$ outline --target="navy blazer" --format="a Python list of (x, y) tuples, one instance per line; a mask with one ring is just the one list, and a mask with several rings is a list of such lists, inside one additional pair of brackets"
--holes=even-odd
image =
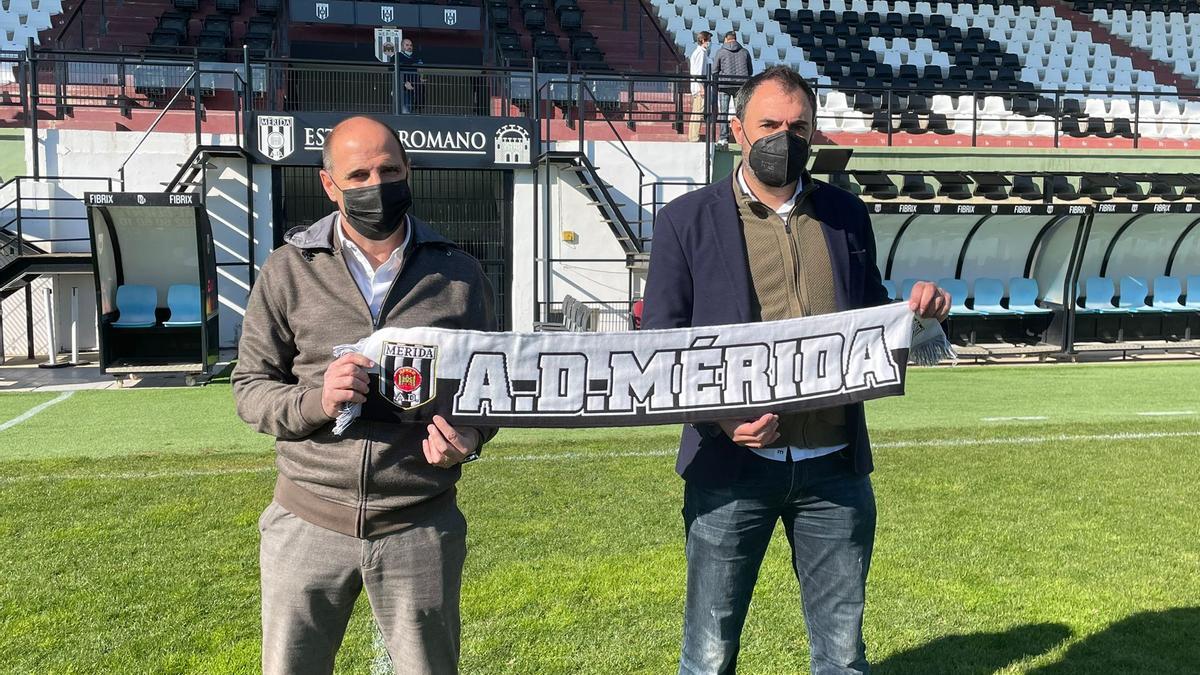
[[(752, 322), (752, 287), (744, 236), (730, 176), (672, 201), (659, 211), (654, 225), (652, 249), (644, 297), (643, 329), (657, 329)], [(821, 222), (832, 265), (837, 308), (841, 311), (890, 303), (876, 263), (876, 245), (866, 205), (853, 194), (813, 179), (806, 174), (802, 180), (817, 186), (807, 197), (805, 210)], [(750, 453), (733, 443), (716, 424), (697, 424), (684, 426), (676, 470), (685, 480), (711, 485), (725, 484), (736, 478)], [(848, 451), (856, 473), (869, 474), (873, 466), (862, 403), (847, 406)]]

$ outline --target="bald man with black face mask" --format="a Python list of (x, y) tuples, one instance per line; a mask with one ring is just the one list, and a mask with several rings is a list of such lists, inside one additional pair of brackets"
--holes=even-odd
[[(734, 674), (742, 631), (761, 562), (776, 526), (782, 522), (791, 548), (809, 638), (812, 675), (848, 675), (868, 672), (862, 629), (866, 581), (875, 533), (875, 503), (869, 475), (873, 467), (862, 403), (790, 415), (765, 414), (755, 419), (726, 419), (685, 426), (676, 467), (685, 482), (683, 512), (686, 533), (687, 587), (680, 675)], [(857, 197), (815, 179), (805, 172), (814, 128), (815, 100), (810, 87), (797, 73), (781, 65), (749, 79), (737, 95), (732, 130), (745, 155), (731, 176), (673, 201), (658, 212), (644, 300), (643, 328), (653, 329), (721, 325), (812, 316), (890, 303), (876, 264), (875, 241), (866, 207)], [(925, 281), (914, 288), (909, 306), (922, 316), (944, 319), (950, 306), (948, 293)], [(798, 664), (782, 663), (768, 669), (773, 672), (797, 672)]]
[[(262, 665), (265, 674), (330, 673), (355, 602), (364, 588), (398, 674), (456, 673), (459, 653), (461, 576), (466, 553), (466, 521), (455, 500), (461, 464), (474, 458), (495, 429), (455, 428), (438, 415), (430, 425), (397, 423), (386, 415), (389, 406), (406, 402), (384, 398), (379, 367), (358, 353), (334, 358), (334, 347), (359, 340), (384, 327), (432, 326), (489, 331), (496, 329), (491, 289), (478, 262), (411, 214), (410, 164), (396, 133), (376, 120), (359, 116), (339, 123), (326, 138), (321, 183), (337, 210), (309, 226), (294, 228), (265, 264), (248, 302), (232, 384), (239, 416), (257, 430), (276, 438), (278, 476), (272, 501), (259, 519), (263, 641)], [(339, 437), (331, 429), (343, 405), (364, 403), (364, 420)], [(411, 367), (386, 381), (411, 395), (430, 385)], [(371, 419), (372, 406), (385, 412)]]

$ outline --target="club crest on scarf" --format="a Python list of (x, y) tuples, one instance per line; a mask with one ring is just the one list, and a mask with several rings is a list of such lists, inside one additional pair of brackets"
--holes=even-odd
[(380, 394), (394, 405), (403, 410), (409, 410), (423, 405), (433, 400), (436, 394), (436, 379), (435, 368), (438, 350), (438, 346), (387, 342), (383, 346), (379, 380)]

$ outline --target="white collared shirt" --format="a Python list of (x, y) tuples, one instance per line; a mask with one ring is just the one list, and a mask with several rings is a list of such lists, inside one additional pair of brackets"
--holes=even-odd
[[(820, 457), (847, 448), (848, 444), (816, 448), (803, 448), (795, 446), (784, 446), (773, 448), (750, 449), (756, 454), (764, 458), (780, 462), (787, 461), (790, 455), (791, 461), (800, 461)], [(786, 222), (803, 187), (803, 180), (799, 179), (792, 197), (776, 209), (776, 213)], [(748, 195), (760, 201), (750, 188), (743, 173), (746, 169), (743, 164), (741, 169), (736, 173), (741, 189)]]
[(377, 318), (388, 293), (401, 268), (404, 255), (412, 236), (411, 221), (405, 216), (406, 235), (401, 245), (394, 250), (386, 261), (377, 268), (373, 267), (368, 257), (351, 239), (345, 236), (342, 230), (342, 220), (339, 213), (334, 223), (336, 235), (344, 253), (343, 258), (353, 278), (369, 307), (373, 321)]
[[(708, 50), (701, 45), (697, 44), (690, 55), (689, 60), (689, 72), (692, 77), (706, 77), (711, 73), (711, 68), (708, 56)], [(691, 93), (695, 95), (704, 93), (704, 85), (694, 80), (691, 85)]]

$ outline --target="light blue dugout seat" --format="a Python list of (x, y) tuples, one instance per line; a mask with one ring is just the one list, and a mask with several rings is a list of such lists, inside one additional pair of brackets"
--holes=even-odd
[(1009, 310), (1022, 315), (1046, 315), (1051, 314), (1052, 310), (1044, 308), (1038, 305), (1038, 298), (1040, 291), (1036, 280), (1028, 278), (1012, 278), (1009, 282), (1009, 301), (1008, 306)]
[(1116, 307), (1112, 302), (1115, 295), (1115, 289), (1111, 279), (1099, 277), (1088, 277), (1077, 298), (1077, 314), (1111, 314), (1126, 313), (1127, 310)]
[(888, 297), (892, 299), (897, 299), (897, 290), (896, 286), (894, 282), (890, 280), (883, 280), (882, 282), (888, 294)]
[(944, 278), (938, 281), (938, 286), (950, 293), (952, 302), (950, 312), (950, 316), (982, 316), (983, 313), (966, 307), (966, 300), (968, 296), (968, 288), (966, 282), (960, 279)]
[(1148, 313), (1157, 312), (1158, 310), (1148, 305), (1147, 300), (1149, 293), (1149, 285), (1146, 280), (1131, 276), (1123, 276), (1119, 283), (1119, 307), (1126, 311), (1138, 313)]
[(111, 325), (121, 328), (142, 328), (153, 327), (157, 322), (155, 314), (155, 309), (157, 305), (157, 291), (154, 287), (145, 285), (122, 285), (117, 288), (116, 305), (119, 312), (119, 319)]
[(1020, 313), (1007, 308), (1001, 305), (1004, 295), (1004, 285), (1001, 280), (992, 278), (980, 278), (975, 281), (974, 288), (974, 298), (973, 309), (989, 316), (1015, 316)]
[(1183, 305), (1189, 308), (1200, 309), (1200, 275), (1187, 276), (1187, 294)]
[(202, 325), (201, 298), (200, 287), (196, 285), (181, 284), (170, 286), (168, 290), (167, 303), (171, 313), (169, 320), (164, 322), (163, 326), (172, 327), (194, 327)]
[(1155, 279), (1153, 289), (1153, 298), (1152, 307), (1161, 312), (1175, 313), (1200, 311), (1200, 308), (1190, 308), (1183, 305), (1181, 298), (1183, 294), (1180, 279), (1172, 277), (1162, 276)]
[(901, 282), (899, 300), (906, 300), (910, 298), (913, 287), (921, 280), (913, 278), (905, 279)]

